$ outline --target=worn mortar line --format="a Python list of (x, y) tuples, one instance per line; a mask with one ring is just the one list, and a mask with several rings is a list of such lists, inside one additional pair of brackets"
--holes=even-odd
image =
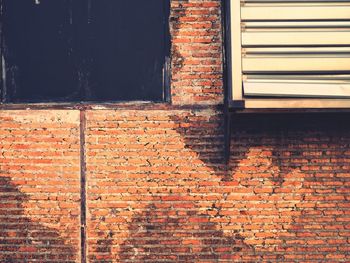
[(86, 119), (86, 112), (83, 108), (80, 111), (80, 198), (81, 202), (80, 204), (81, 214), (80, 218), (81, 224), (80, 228), (81, 242), (80, 247), (81, 245), (81, 263), (86, 263), (87, 258), (86, 256), (87, 252), (86, 241), (86, 204), (86, 164), (85, 145), (85, 141)]

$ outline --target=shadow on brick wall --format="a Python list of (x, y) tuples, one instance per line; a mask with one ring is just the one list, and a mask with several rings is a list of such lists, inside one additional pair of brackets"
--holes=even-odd
[(213, 222), (210, 216), (199, 212), (193, 203), (176, 196), (163, 196), (162, 199), (173, 199), (177, 201), (171, 204), (155, 201), (146, 207), (143, 212), (135, 215), (129, 227), (129, 237), (121, 244), (119, 257), (121, 262), (218, 262), (239, 259), (242, 253), (246, 253), (252, 249), (244, 243), (243, 237), (238, 234), (228, 236), (223, 233), (217, 223)]
[[(348, 149), (350, 125), (349, 118), (350, 114), (334, 113), (330, 114), (322, 113), (318, 114), (314, 113), (301, 113), (299, 114), (271, 114), (241, 115), (234, 119), (233, 126), (231, 153), (231, 160), (234, 164), (229, 167), (235, 169), (235, 164), (246, 157), (247, 148), (255, 147), (268, 148), (272, 149), (271, 159), (279, 168), (283, 173), (300, 167), (290, 159), (297, 158), (302, 158), (308, 160), (308, 156), (303, 153), (313, 151), (322, 151), (327, 150), (327, 144), (345, 151)], [(331, 156), (323, 152), (324, 156)], [(238, 148), (238, 153), (243, 153), (238, 155), (236, 148)], [(339, 153), (336, 157), (340, 157)]]
[[(350, 195), (349, 169), (350, 159), (350, 126), (347, 115), (337, 114), (307, 115), (244, 115), (234, 120), (230, 165), (226, 166), (223, 161), (223, 140), (222, 117), (219, 110), (182, 111), (171, 118), (185, 146), (184, 151), (192, 151), (189, 155), (183, 155), (185, 170), (181, 171), (182, 164), (177, 165), (179, 170), (185, 177), (190, 173), (201, 173), (201, 177), (192, 178), (192, 184), (178, 195), (167, 192), (153, 198), (140, 212), (134, 214), (128, 225), (128, 235), (123, 243), (118, 244), (117, 234), (111, 232), (97, 241), (98, 258), (94, 258), (93, 262), (119, 262), (292, 262), (308, 261), (323, 262), (332, 259), (345, 261), (350, 249), (348, 225), (350, 225), (348, 214)], [(216, 198), (206, 199), (207, 194), (216, 194)]]
[[(258, 147), (269, 149), (272, 151), (271, 158), (273, 164), (278, 166), (281, 172), (288, 172), (301, 166), (298, 162), (294, 162), (290, 159), (297, 158), (302, 158), (307, 159), (302, 152), (313, 150), (324, 150), (324, 145), (328, 143), (335, 144), (339, 144), (340, 150), (347, 151), (348, 144), (350, 136), (350, 114), (255, 114), (245, 114), (237, 115), (233, 120), (233, 132), (231, 136), (231, 151), (229, 165), (224, 164), (224, 142), (223, 119), (221, 114), (208, 116), (202, 115), (193, 111), (184, 116), (174, 116), (171, 118), (178, 126), (177, 131), (184, 139), (185, 143), (185, 147), (197, 153), (199, 159), (208, 167), (216, 171), (217, 175), (222, 177), (223, 180), (231, 180), (233, 175), (241, 161), (247, 158), (247, 154), (251, 148)], [(342, 156), (338, 153), (335, 157)]]
[[(106, 237), (102, 237), (96, 241), (96, 250), (95, 254), (92, 254), (90, 258), (91, 262), (111, 263), (113, 262), (113, 258), (114, 258), (112, 251), (113, 242), (113, 238), (114, 234), (111, 230), (107, 235)], [(101, 232), (100, 232), (102, 236), (105, 233)]]
[[(192, 112), (185, 116), (171, 118), (179, 125), (178, 132), (184, 139), (186, 147), (196, 153), (205, 166), (213, 170), (222, 182), (236, 182), (237, 186), (232, 187), (232, 192), (226, 195), (233, 201), (245, 208), (241, 211), (235, 210), (238, 214), (242, 212), (247, 213), (240, 232), (246, 238), (256, 239), (257, 246), (253, 245), (256, 254), (263, 257), (267, 255), (274, 260), (326, 260), (332, 258), (344, 260), (350, 248), (350, 244), (347, 240), (350, 236), (346, 229), (350, 221), (347, 214), (350, 186), (349, 178), (350, 164), (350, 129), (349, 114), (301, 114), (239, 115), (233, 121), (233, 129), (230, 162), (227, 166), (223, 163), (223, 141), (222, 116), (208, 116)], [(261, 238), (253, 236), (248, 227), (258, 224), (260, 218), (268, 218), (272, 223), (263, 223), (259, 229)], [(244, 192), (255, 196), (253, 201), (244, 199)], [(263, 228), (275, 226), (274, 231)], [(270, 209), (266, 215), (263, 209)], [(227, 202), (223, 197), (222, 202)]]
[(74, 249), (65, 243), (65, 241), (60, 237), (58, 232), (54, 229), (46, 227), (37, 222), (33, 221), (25, 215), (23, 204), (29, 200), (29, 196), (21, 192), (9, 177), (0, 177), (0, 262), (12, 263), (17, 262), (30, 262), (34, 261), (41, 262), (75, 262), (76, 257)]

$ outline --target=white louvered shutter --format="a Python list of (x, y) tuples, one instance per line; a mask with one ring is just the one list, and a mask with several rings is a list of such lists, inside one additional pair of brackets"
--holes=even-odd
[(250, 97), (263, 97), (308, 98), (350, 98), (350, 1), (338, 0), (241, 0), (240, 5), (241, 51), (240, 80), (243, 84), (243, 96)]

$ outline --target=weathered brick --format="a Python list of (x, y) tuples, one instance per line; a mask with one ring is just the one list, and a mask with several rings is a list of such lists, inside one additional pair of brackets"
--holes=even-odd
[[(85, 131), (87, 232), (88, 262), (290, 262), (349, 262), (350, 244), (350, 193), (350, 141), (348, 120), (336, 114), (329, 116), (284, 115), (278, 116), (245, 115), (235, 119), (230, 161), (227, 167), (223, 161), (224, 140), (222, 110), (223, 94), (221, 0), (172, 0), (170, 22), (172, 38), (172, 103), (148, 104), (129, 103), (116, 105), (114, 109), (92, 108), (84, 112), (87, 120)], [(0, 111), (0, 262), (80, 262), (80, 151), (79, 112), (75, 110), (46, 110)]]

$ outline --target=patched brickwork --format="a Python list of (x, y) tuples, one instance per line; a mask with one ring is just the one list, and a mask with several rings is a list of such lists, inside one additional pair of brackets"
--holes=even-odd
[(84, 111), (87, 126), (83, 132), (85, 143), (81, 149), (79, 110), (0, 111), (0, 262), (80, 262), (81, 245), (80, 240), (80, 150), (84, 150), (86, 158), (86, 194), (87, 224), (87, 262), (130, 263), (157, 262), (194, 262), (198, 263), (221, 262), (350, 262), (350, 126), (347, 115), (305, 115), (241, 115), (234, 120), (230, 161), (228, 167), (223, 161), (222, 71), (220, 5), (219, 0), (173, 0), (170, 20), (173, 39), (172, 104), (119, 104), (114, 109), (92, 108)]

